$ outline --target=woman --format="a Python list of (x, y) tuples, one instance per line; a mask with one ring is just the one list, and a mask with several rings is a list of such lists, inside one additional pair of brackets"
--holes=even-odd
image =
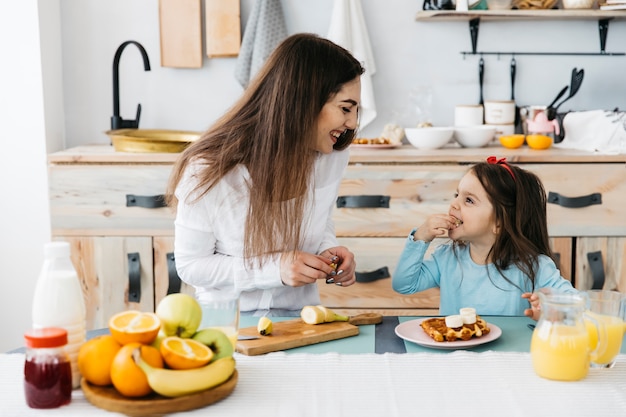
[(349, 52), (329, 41), (310, 34), (295, 34), (281, 43), (235, 105), (195, 142), (183, 152), (174, 167), (168, 188), (169, 203), (177, 209), (175, 225), (175, 255), (178, 273), (183, 281), (194, 286), (198, 298), (218, 299), (227, 293), (240, 294), (240, 308), (242, 312), (272, 315), (297, 315), (304, 305), (320, 303), (316, 280), (333, 278), (337, 285), (348, 286), (355, 282), (355, 258), (347, 248), (338, 245), (331, 216), (341, 179), (349, 157), (347, 149), (355, 135), (360, 95), (360, 76), (365, 70)]

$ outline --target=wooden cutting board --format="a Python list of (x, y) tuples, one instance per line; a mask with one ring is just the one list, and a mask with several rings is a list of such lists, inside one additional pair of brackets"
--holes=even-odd
[(102, 387), (91, 384), (84, 379), (81, 380), (81, 387), (86, 399), (95, 406), (109, 411), (121, 413), (128, 416), (135, 417), (162, 416), (166, 414), (191, 410), (207, 406), (229, 396), (236, 387), (238, 379), (238, 373), (236, 369), (231, 378), (222, 384), (211, 389), (188, 395), (172, 398), (164, 397), (154, 393), (142, 398), (130, 398), (122, 396), (113, 386)]
[(165, 67), (186, 68), (201, 68), (203, 63), (202, 48), (201, 0), (159, 0), (160, 43), (161, 55), (161, 66)]
[(348, 337), (358, 335), (359, 331), (357, 325), (368, 324), (376, 324), (382, 322), (382, 315), (374, 313), (367, 313), (350, 317), (350, 322), (336, 322), (313, 325), (304, 323), (301, 318), (273, 323), (273, 333), (268, 336), (260, 336), (255, 326), (240, 329), (239, 334), (243, 336), (258, 336), (258, 339), (250, 340), (238, 340), (236, 347), (237, 352), (251, 356), (290, 349)]
[(205, 17), (206, 39), (206, 53), (208, 57), (233, 57), (239, 54), (241, 39), (240, 0), (205, 0)]

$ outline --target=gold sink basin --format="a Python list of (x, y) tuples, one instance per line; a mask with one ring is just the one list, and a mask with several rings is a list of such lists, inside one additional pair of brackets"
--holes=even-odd
[(180, 152), (186, 148), (189, 144), (200, 137), (201, 132), (172, 130), (150, 129), (119, 129), (104, 132), (110, 137), (115, 150), (120, 152), (157, 153), (175, 153)]

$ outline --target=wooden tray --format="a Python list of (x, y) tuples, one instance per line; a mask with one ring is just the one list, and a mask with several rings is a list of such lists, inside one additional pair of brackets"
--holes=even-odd
[(166, 414), (200, 408), (217, 402), (230, 395), (234, 390), (238, 380), (238, 373), (236, 369), (231, 378), (222, 384), (214, 388), (193, 394), (173, 398), (169, 398), (154, 394), (144, 397), (135, 399), (122, 396), (113, 386), (104, 387), (93, 385), (82, 378), (81, 386), (87, 400), (95, 406), (109, 411), (121, 413), (131, 417), (162, 416)]

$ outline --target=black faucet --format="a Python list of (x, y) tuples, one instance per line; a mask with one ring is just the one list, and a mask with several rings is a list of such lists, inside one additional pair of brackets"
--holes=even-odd
[(119, 46), (115, 54), (113, 64), (113, 115), (111, 118), (111, 129), (114, 130), (127, 128), (138, 129), (141, 111), (141, 103), (137, 107), (136, 120), (125, 120), (121, 118), (119, 107), (119, 62), (123, 51), (126, 46), (130, 44), (135, 44), (140, 51), (143, 58), (144, 68), (145, 71), (150, 71), (150, 62), (146, 51), (140, 43), (130, 40), (131, 41), (126, 41)]

